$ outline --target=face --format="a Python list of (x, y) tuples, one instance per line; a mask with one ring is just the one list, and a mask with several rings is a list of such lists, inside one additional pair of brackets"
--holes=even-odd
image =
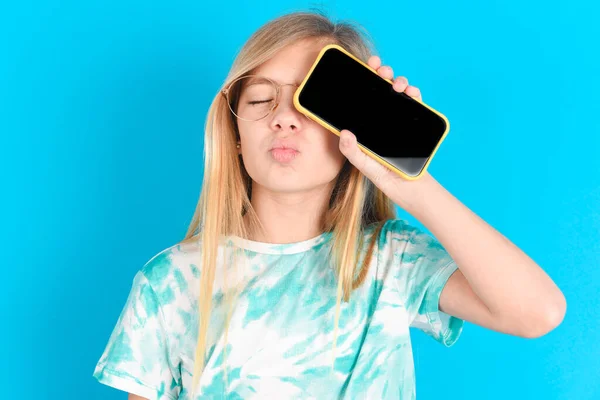
[[(257, 190), (264, 190), (281, 193), (304, 192), (322, 188), (333, 184), (346, 159), (339, 149), (339, 137), (297, 111), (293, 104), (293, 95), (298, 86), (286, 85), (280, 88), (279, 104), (268, 116), (260, 120), (251, 122), (238, 119), (241, 147), (239, 151), (242, 156), (245, 167), (253, 181), (253, 194)], [(292, 45), (282, 50), (274, 57), (251, 73), (267, 77), (281, 84), (295, 83), (299, 85), (308, 72), (324, 44), (314, 41), (304, 41)], [(271, 149), (281, 143), (297, 148), (297, 152)], [(244, 101), (244, 92), (241, 93), (240, 102)]]

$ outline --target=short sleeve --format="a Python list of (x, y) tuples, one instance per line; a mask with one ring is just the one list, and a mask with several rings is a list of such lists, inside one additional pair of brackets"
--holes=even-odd
[(131, 290), (103, 353), (95, 368), (93, 376), (101, 383), (126, 392), (135, 394), (149, 399), (164, 400), (177, 399), (179, 391), (177, 371), (171, 367), (169, 360), (169, 346), (164, 316), (157, 295), (142, 271), (138, 271), (133, 280)]
[(396, 247), (395, 252), (400, 254), (400, 268), (395, 275), (399, 291), (404, 294), (404, 302), (408, 313), (410, 326), (419, 329), (447, 347), (451, 346), (456, 342), (462, 331), (464, 324), (463, 320), (445, 313), (439, 309), (439, 304), (441, 293), (451, 275), (457, 270), (458, 266), (438, 240), (430, 234), (418, 227), (409, 224), (402, 220), (396, 220), (391, 233), (397, 236), (399, 240), (393, 241)]

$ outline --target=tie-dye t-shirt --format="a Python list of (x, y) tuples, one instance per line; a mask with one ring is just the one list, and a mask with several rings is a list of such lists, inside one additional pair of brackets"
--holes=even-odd
[[(361, 285), (353, 291), (349, 302), (341, 302), (334, 369), (331, 369), (337, 287), (335, 272), (328, 256), (332, 234), (328, 232), (301, 242), (285, 244), (272, 244), (248, 240), (235, 236), (222, 237), (215, 280), (206, 362), (195, 399), (414, 399), (416, 394), (414, 367), (409, 327), (418, 328), (448, 348), (460, 337), (464, 321), (439, 311), (440, 292), (458, 266), (433, 236), (401, 219), (391, 219), (381, 228), (366, 277)], [(198, 295), (202, 270), (198, 241), (177, 244), (156, 254), (135, 275), (130, 293), (93, 375), (100, 383), (150, 399), (191, 399), (191, 388), (198, 323)], [(234, 250), (247, 262), (238, 265), (237, 283), (243, 282), (233, 309), (225, 350), (224, 324), (229, 302), (224, 300), (223, 283), (225, 270), (229, 282), (234, 282), (234, 270), (221, 267)], [(364, 258), (375, 230), (372, 224), (366, 231), (364, 246), (359, 253), (359, 261)], [(225, 372), (229, 381), (225, 386)]]

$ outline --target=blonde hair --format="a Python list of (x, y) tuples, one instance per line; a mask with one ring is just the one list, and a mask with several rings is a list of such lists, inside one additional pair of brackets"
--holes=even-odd
[[(236, 143), (239, 138), (236, 119), (229, 110), (226, 98), (218, 92), (208, 111), (205, 127), (204, 156), (204, 175), (201, 194), (194, 215), (183, 242), (197, 240), (201, 245), (201, 276), (200, 281), (198, 338), (195, 356), (192, 393), (194, 393), (204, 368), (208, 329), (212, 304), (212, 297), (220, 235), (233, 235), (248, 238), (249, 231), (264, 230), (250, 202), (252, 182), (237, 151)], [(321, 221), (323, 232), (332, 232), (331, 256), (338, 276), (338, 283), (333, 346), (334, 362), (341, 299), (348, 303), (352, 290), (360, 286), (366, 275), (376, 239), (385, 221), (396, 217), (394, 203), (346, 159), (332, 190), (328, 208)], [(286, 14), (270, 21), (258, 29), (243, 46), (234, 61), (223, 87), (238, 77), (247, 74), (271, 58), (283, 48), (302, 40), (317, 40), (324, 44), (334, 43), (342, 46), (364, 62), (374, 53), (374, 47), (367, 34), (361, 32), (359, 25), (351, 22), (334, 23), (320, 11), (303, 11)], [(358, 268), (357, 252), (362, 248), (365, 228), (374, 223), (378, 223), (361, 268)], [(225, 327), (225, 342), (230, 318), (229, 311)], [(229, 296), (227, 305), (230, 311), (233, 300)], [(248, 228), (244, 223), (244, 214), (248, 219)]]

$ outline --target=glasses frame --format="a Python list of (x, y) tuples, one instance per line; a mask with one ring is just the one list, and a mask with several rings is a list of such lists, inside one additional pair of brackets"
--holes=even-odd
[[(259, 121), (271, 115), (274, 110), (279, 106), (280, 100), (281, 87), (286, 86), (294, 86), (299, 87), (300, 85), (295, 83), (281, 84), (277, 82), (270, 78), (261, 75), (255, 74), (250, 74), (241, 76), (235, 79), (224, 88), (220, 91), (226, 98), (227, 103), (230, 110), (234, 116), (240, 119), (245, 121), (254, 122)], [(254, 120), (246, 119), (241, 117), (237, 115), (233, 109), (231, 100), (229, 95), (232, 87), (235, 83), (244, 78), (248, 78), (249, 77), (259, 77), (268, 81), (271, 82), (276, 89), (276, 96), (275, 103), (268, 112), (264, 116)], [(305, 114), (301, 114), (307, 119), (309, 119)]]

